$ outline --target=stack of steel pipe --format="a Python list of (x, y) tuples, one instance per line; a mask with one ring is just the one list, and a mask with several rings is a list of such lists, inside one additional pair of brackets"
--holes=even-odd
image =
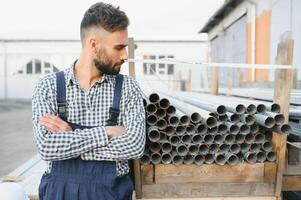
[(184, 164), (188, 165), (195, 164), (199, 165), (204, 164), (233, 165), (244, 162), (250, 163), (265, 162), (273, 162), (277, 159), (271, 142), (272, 136), (272, 132), (275, 131), (286, 134), (290, 131), (290, 126), (284, 123), (284, 116), (269, 109), (263, 104), (248, 104), (245, 102), (235, 102), (224, 99), (218, 101), (217, 98), (208, 99), (196, 98), (192, 94), (161, 92), (159, 93), (148, 93), (144, 101), (146, 113), (146, 127), (147, 140), (144, 154), (140, 160), (141, 164), (145, 165), (150, 164), (172, 164), (179, 165)]

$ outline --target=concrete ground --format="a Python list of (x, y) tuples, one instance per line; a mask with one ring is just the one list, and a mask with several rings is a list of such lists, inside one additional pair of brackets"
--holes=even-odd
[(31, 101), (24, 102), (26, 101), (0, 101), (0, 177), (6, 175), (14, 170), (31, 158), (37, 153), (34, 142), (31, 121)]

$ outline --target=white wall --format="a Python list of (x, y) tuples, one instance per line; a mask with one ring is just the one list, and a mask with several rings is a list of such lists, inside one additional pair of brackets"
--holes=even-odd
[[(17, 71), (23, 69), (27, 63), (32, 59), (38, 59), (52, 63), (59, 69), (63, 69), (69, 67), (72, 62), (79, 56), (81, 46), (79, 41), (8, 41), (4, 42), (0, 40), (0, 99), (7, 98), (13, 98), (30, 99), (32, 95), (33, 90), (36, 83), (43, 75), (29, 74), (17, 74)], [(176, 59), (181, 60), (202, 61), (206, 60), (206, 43), (197, 41), (196, 42), (186, 41), (168, 41), (163, 42), (157, 41), (137, 41), (138, 48), (135, 53), (137, 58), (141, 59), (143, 55), (147, 54), (164, 55), (174, 55)], [(173, 76), (148, 76), (143, 75), (142, 63), (136, 63), (136, 69), (137, 79), (140, 79), (141, 83), (147, 85), (151, 84), (152, 87), (159, 88), (163, 87), (168, 88), (163, 80), (170, 80), (169, 83), (172, 83)], [(199, 87), (201, 73), (200, 66), (175, 65), (175, 73), (177, 73), (181, 70), (183, 79), (188, 79), (188, 70), (190, 67), (193, 71), (192, 75), (193, 81), (193, 87)], [(6, 57), (7, 78), (6, 82), (7, 86), (7, 93), (5, 97), (4, 62), (4, 57)], [(128, 66), (126, 62), (122, 67), (121, 73), (127, 74), (128, 70)], [(5, 51), (4, 44), (6, 47), (6, 53)]]
[[(281, 35), (288, 31), (292, 31), (292, 37), (294, 41), (294, 47), (293, 66), (298, 69), (298, 80), (301, 80), (301, 57), (299, 56), (301, 52), (301, 28), (300, 24), (301, 14), (301, 0), (274, 0), (272, 4), (271, 28), (271, 40), (270, 47), (271, 51), (270, 58), (270, 63), (275, 63), (275, 59), (277, 54), (277, 46), (280, 40)], [(274, 78), (274, 73), (271, 73), (271, 77)]]
[[(138, 47), (135, 52), (135, 58), (139, 59), (143, 59), (143, 55), (173, 55), (175, 60), (192, 61), (192, 62), (199, 61), (206, 61), (207, 44), (205, 42), (195, 41), (182, 41), (164, 42), (156, 41), (158, 42), (137, 41), (137, 45)], [(175, 64), (174, 67), (174, 75), (143, 75), (143, 63), (136, 63), (136, 71), (139, 76), (137, 78), (143, 86), (147, 87), (154, 90), (159, 89), (176, 89), (177, 85), (178, 74), (181, 73), (181, 78), (184, 80), (188, 80), (188, 72), (190, 68), (192, 71), (192, 89), (199, 89), (201, 82), (201, 75), (205, 73), (203, 67), (199, 65)]]
[[(80, 43), (76, 41), (9, 41), (3, 42), (0, 41), (1, 46), (0, 53), (0, 98), (15, 98), (30, 99), (35, 85), (38, 80), (43, 75), (27, 74), (17, 74), (17, 70), (22, 70), (31, 59), (39, 59), (43, 61), (49, 62), (55, 65), (58, 69), (62, 69), (67, 67), (76, 59), (79, 54), (80, 50)], [(4, 73), (5, 69), (4, 57), (6, 57), (6, 70), (7, 68), (6, 82)], [(5, 84), (7, 89), (6, 94), (5, 93)]]

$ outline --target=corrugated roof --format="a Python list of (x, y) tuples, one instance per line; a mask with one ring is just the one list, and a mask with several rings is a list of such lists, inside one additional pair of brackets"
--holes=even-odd
[(220, 21), (226, 17), (229, 13), (241, 3), (245, 0), (226, 0), (224, 4), (216, 11), (212, 17), (210, 17), (210, 18), (205, 25), (199, 32), (200, 33), (207, 33), (213, 28), (220, 23)]

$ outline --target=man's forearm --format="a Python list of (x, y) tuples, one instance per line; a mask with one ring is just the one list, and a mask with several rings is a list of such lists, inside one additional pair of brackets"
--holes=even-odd
[(80, 130), (78, 129), (74, 131), (64, 132), (51, 132), (44, 128), (38, 124), (34, 124), (35, 137), (36, 141), (39, 152), (43, 160), (51, 161), (58, 160), (62, 160), (77, 157), (84, 153), (100, 147), (108, 145), (108, 139), (104, 127), (96, 127), (96, 128)]

